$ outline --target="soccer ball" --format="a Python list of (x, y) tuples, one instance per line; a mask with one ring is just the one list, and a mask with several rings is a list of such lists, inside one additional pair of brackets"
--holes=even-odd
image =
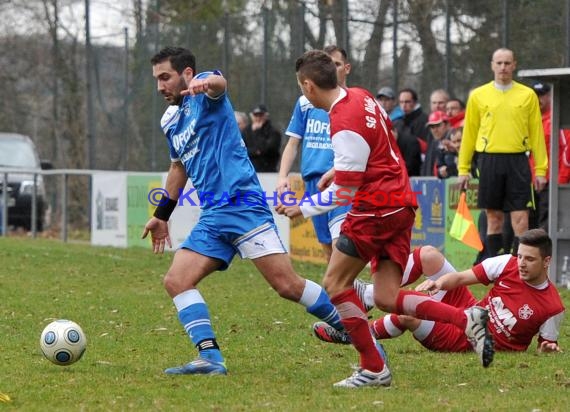
[(52, 362), (58, 365), (69, 365), (79, 360), (82, 356), (86, 348), (86, 337), (83, 331), (79, 325), (72, 321), (64, 319), (59, 319), (48, 324), (44, 329), (40, 338), (40, 347), (45, 357)]

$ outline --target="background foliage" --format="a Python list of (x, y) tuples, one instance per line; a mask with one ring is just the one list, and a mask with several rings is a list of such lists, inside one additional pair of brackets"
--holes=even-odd
[[(351, 0), (143, 0), (116, 2), (104, 0), (1, 0), (0, 5), (0, 78), (4, 98), (0, 100), (0, 130), (29, 134), (39, 146), (43, 157), (48, 158), (59, 168), (85, 168), (141, 170), (166, 170), (168, 160), (158, 123), (165, 106), (161, 98), (157, 96), (148, 60), (163, 45), (176, 44), (191, 48), (197, 56), (199, 70), (221, 68), (228, 79), (231, 97), (237, 110), (249, 111), (258, 102), (267, 103), (276, 125), (285, 128), (298, 93), (294, 74), (294, 61), (303, 51), (335, 43), (347, 48), (354, 67), (349, 82), (374, 91), (385, 85), (416, 88), (425, 106), (433, 89), (445, 87), (455, 96), (465, 100), (471, 88), (490, 79), (489, 56), (494, 49), (506, 45), (516, 51), (520, 69), (568, 66), (568, 0)], [(85, 4), (123, 11), (125, 23), (130, 27), (126, 37), (121, 26), (93, 40), (88, 60), (85, 45)], [(86, 114), (89, 100), (92, 104), (91, 124)]]
[[(56, 168), (146, 171), (166, 171), (170, 162), (158, 124), (166, 104), (157, 93), (149, 62), (150, 57), (164, 45), (181, 45), (191, 48), (198, 58), (198, 70), (221, 68), (229, 82), (229, 93), (236, 110), (248, 112), (258, 103), (266, 103), (276, 127), (285, 130), (299, 92), (294, 73), (294, 60), (306, 50), (336, 43), (347, 49), (353, 68), (348, 84), (362, 86), (374, 92), (386, 84), (395, 88), (412, 87), (418, 90), (422, 105), (427, 108), (430, 91), (444, 87), (453, 96), (465, 100), (470, 89), (491, 79), (489, 56), (497, 48), (505, 45), (515, 50), (520, 68), (528, 69), (570, 66), (570, 0), (329, 0), (94, 0), (0, 0), (0, 81), (3, 97), (0, 101), (0, 131), (23, 133), (32, 137), (44, 159), (50, 160)], [(75, 230), (89, 226), (88, 178), (72, 178), (69, 184), (69, 222)], [(107, 25), (104, 33), (90, 33), (91, 42), (86, 43), (86, 10), (90, 10), (90, 19), (105, 20), (107, 12), (121, 13), (121, 22)], [(61, 183), (52, 178), (47, 185), (55, 223), (61, 221)]]

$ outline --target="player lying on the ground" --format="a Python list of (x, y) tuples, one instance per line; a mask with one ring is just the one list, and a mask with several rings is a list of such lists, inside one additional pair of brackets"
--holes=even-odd
[[(552, 243), (546, 232), (541, 229), (532, 229), (521, 235), (517, 258), (509, 254), (488, 259), (468, 270), (458, 273), (442, 254), (435, 248), (428, 246), (417, 249), (410, 255), (401, 286), (414, 283), (423, 272), (428, 279), (415, 288), (419, 291), (425, 291), (435, 299), (453, 306), (459, 311), (474, 305), (485, 307), (489, 310), (489, 331), (494, 337), (495, 349), (506, 351), (525, 351), (531, 343), (534, 336), (538, 334), (538, 352), (560, 352), (557, 340), (564, 313), (564, 308), (556, 287), (550, 282), (547, 272), (551, 257)], [(407, 330), (411, 331), (415, 339), (428, 349), (436, 351), (461, 352), (473, 350), (463, 331), (452, 324), (422, 320), (409, 316), (390, 314), (369, 323), (376, 339), (386, 339), (400, 336)], [(314, 324), (314, 332), (319, 339), (329, 342), (346, 343), (346, 337), (323, 322)], [(373, 306), (373, 286), (359, 281), (355, 286), (367, 309)], [(482, 300), (478, 302), (466, 286), (475, 283), (494, 284)]]

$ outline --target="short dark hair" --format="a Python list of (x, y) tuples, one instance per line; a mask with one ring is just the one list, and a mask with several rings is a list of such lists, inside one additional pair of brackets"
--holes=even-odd
[(411, 94), (412, 95), (412, 99), (416, 102), (418, 101), (418, 95), (416, 91), (414, 89), (410, 88), (404, 88), (400, 90), (398, 96), (402, 93), (406, 92)]
[(454, 101), (459, 103), (461, 109), (464, 110), (466, 107), (465, 103), (461, 100), (457, 98), (450, 98), (447, 103), (452, 102)]
[(540, 251), (542, 258), (544, 258), (552, 255), (552, 241), (547, 232), (543, 229), (539, 228), (529, 230), (522, 234), (519, 238), (519, 243), (528, 246), (537, 247)]
[(169, 60), (174, 70), (179, 74), (180, 74), (188, 67), (192, 69), (195, 75), (196, 71), (196, 61), (195, 57), (190, 50), (179, 47), (170, 47), (170, 46), (162, 49), (152, 57), (150, 61), (152, 65), (155, 65), (164, 62), (165, 60)]
[(328, 45), (322, 50), (329, 55), (330, 55), (335, 52), (339, 52), (342, 56), (343, 59), (345, 63), (348, 61), (348, 56), (346, 50), (336, 45)]
[(454, 136), (456, 134), (462, 134), (463, 132), (463, 126), (459, 126), (455, 128), (453, 128), (451, 129), (450, 136)]
[(328, 90), (337, 88), (337, 78), (336, 67), (330, 56), (325, 52), (321, 50), (312, 50), (306, 52), (300, 57), (297, 60), (295, 66), (296, 72), (301, 80), (308, 79), (314, 82), (319, 88)]

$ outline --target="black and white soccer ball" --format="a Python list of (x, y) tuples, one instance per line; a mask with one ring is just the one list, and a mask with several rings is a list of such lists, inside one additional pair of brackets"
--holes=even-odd
[(79, 325), (72, 321), (64, 319), (60, 319), (52, 322), (45, 327), (41, 335), (40, 342), (40, 346), (43, 353), (46, 358), (55, 364), (64, 366), (74, 363), (80, 359), (84, 353), (86, 348), (86, 337), (83, 331)]

